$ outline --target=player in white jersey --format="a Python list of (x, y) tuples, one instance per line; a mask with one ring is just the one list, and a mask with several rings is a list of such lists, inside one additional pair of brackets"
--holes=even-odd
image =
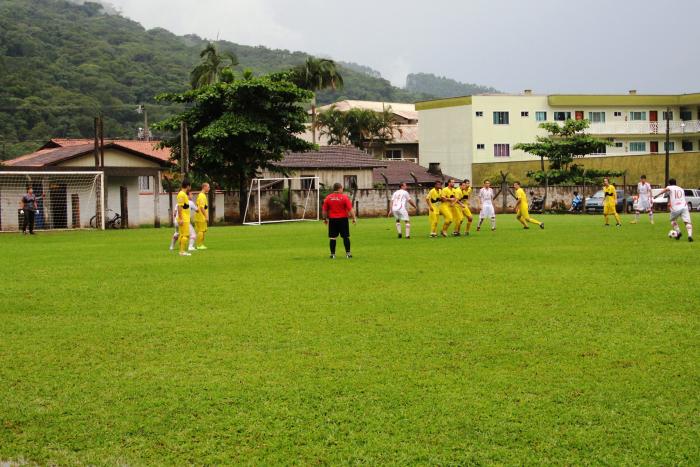
[(407, 190), (407, 185), (405, 182), (400, 184), (400, 189), (394, 192), (392, 196), (390, 209), (387, 215), (387, 218), (393, 214), (396, 222), (396, 227), (399, 239), (402, 239), (402, 232), (401, 221), (403, 221), (405, 225), (405, 238), (410, 240), (410, 220), (407, 208), (408, 203), (416, 210), (416, 205)]
[(491, 228), (492, 232), (496, 230), (496, 220), (495, 209), (493, 205), (494, 193), (489, 180), (484, 180), (484, 186), (479, 190), (479, 194), (478, 196), (480, 212), (479, 218), (479, 222), (477, 226), (477, 231), (480, 231), (482, 224), (486, 218), (490, 218)]
[[(169, 249), (172, 251), (179, 238), (179, 232), (178, 211), (176, 208), (173, 213), (173, 219), (175, 227), (175, 231), (172, 237), (171, 242)], [(196, 238), (196, 232), (194, 227), (190, 221), (189, 232), (189, 244), (188, 251), (195, 251), (196, 249), (194, 245)], [(192, 213), (194, 213), (198, 211), (196, 204), (192, 199), (192, 194), (190, 193), (189, 207)]]
[(673, 179), (669, 179), (669, 185), (656, 196), (660, 196), (668, 192), (669, 199), (670, 219), (673, 230), (677, 233), (676, 240), (679, 240), (682, 236), (677, 220), (680, 217), (685, 224), (689, 242), (693, 242), (693, 231), (690, 214), (688, 208), (684, 190), (680, 187), (676, 185), (676, 180), (672, 178)]
[(638, 196), (637, 205), (635, 212), (635, 219), (630, 223), (637, 224), (640, 216), (640, 212), (648, 212), (650, 223), (654, 224), (653, 202), (652, 197), (652, 190), (651, 186), (647, 181), (645, 175), (642, 175), (638, 184), (637, 189)]

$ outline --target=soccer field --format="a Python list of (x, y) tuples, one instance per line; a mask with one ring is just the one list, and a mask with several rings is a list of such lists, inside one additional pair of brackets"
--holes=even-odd
[(0, 460), (66, 464), (340, 464), (680, 464), (700, 464), (700, 243), (669, 240), (667, 214), (661, 213), (652, 227), (644, 216), (640, 224), (603, 229), (601, 216), (540, 216), (547, 229), (522, 230), (513, 215), (498, 216), (498, 231), (473, 233), (469, 238), (428, 239), (427, 218), (413, 219), (414, 239), (398, 240), (391, 219), (361, 220), (352, 230), (354, 259), (329, 260), (325, 227), (320, 223), (214, 228), (208, 236), (208, 250), (184, 259), (166, 250), (172, 229), (0, 235), (3, 255), (0, 325)]

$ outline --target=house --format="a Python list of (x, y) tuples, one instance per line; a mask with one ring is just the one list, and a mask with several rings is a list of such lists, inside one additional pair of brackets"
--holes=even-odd
[(589, 169), (628, 170), (628, 178), (634, 179), (644, 173), (657, 182), (663, 182), (665, 145), (667, 116), (669, 121), (671, 172), (676, 174), (680, 182), (692, 186), (700, 186), (700, 94), (668, 95), (643, 95), (631, 90), (629, 94), (613, 95), (537, 95), (527, 90), (518, 95), (488, 94), (419, 102), (416, 106), (420, 120), (419, 139), (422, 164), (439, 163), (442, 169), (461, 178), (483, 179), (501, 171), (509, 173), (517, 178), (525, 178), (527, 171), (540, 169), (540, 159), (512, 148), (519, 143), (534, 142), (537, 136), (547, 135), (539, 126), (543, 122), (563, 122), (568, 119), (589, 120), (591, 125), (587, 133), (610, 142), (610, 146), (602, 146), (599, 152), (577, 162)]
[[(397, 160), (410, 160), (418, 163), (419, 157), (418, 130), (418, 114), (414, 104), (371, 101), (344, 100), (317, 108), (317, 112), (322, 112), (328, 110), (332, 107), (342, 112), (346, 112), (353, 109), (362, 109), (380, 112), (390, 109), (397, 124), (392, 141), (370, 146), (366, 151), (378, 159)], [(328, 145), (327, 139), (317, 133), (317, 144), (322, 145)], [(313, 140), (310, 128), (302, 137), (309, 142)]]
[[(163, 216), (162, 204), (168, 200), (159, 200), (161, 173), (172, 168), (169, 150), (156, 148), (157, 142), (133, 141), (106, 141), (102, 149), (103, 156), (98, 152), (103, 168), (95, 169), (95, 146), (92, 140), (77, 140), (53, 139), (36, 151), (5, 162), (1, 168), (2, 172), (23, 172), (30, 181), (32, 172), (51, 172), (57, 175), (51, 180), (40, 182), (37, 188), (43, 195), (50, 194), (51, 202), (46, 207), (46, 218), (40, 219), (40, 223), (46, 222), (45, 228), (87, 227), (96, 208), (78, 210), (81, 200), (78, 191), (86, 189), (70, 184), (77, 184), (76, 178), (60, 177), (61, 172), (72, 172), (103, 171), (105, 180), (104, 199), (106, 209), (122, 214), (130, 227), (145, 223), (157, 225)], [(2, 198), (3, 228), (9, 225), (4, 214), (16, 211), (17, 200)], [(145, 204), (141, 194), (144, 187), (153, 191)]]
[[(280, 171), (264, 171), (263, 177), (271, 177), (280, 176), (284, 173), (289, 177), (318, 177), (321, 185), (329, 188), (336, 182), (343, 183), (347, 190), (360, 189), (373, 189), (374, 182), (373, 169), (387, 166), (386, 161), (377, 160), (363, 151), (351, 146), (321, 146), (318, 151), (313, 151), (301, 153), (287, 153), (282, 161), (273, 163)], [(301, 181), (295, 181), (292, 187), (293, 190), (308, 189), (310, 186), (302, 186)]]

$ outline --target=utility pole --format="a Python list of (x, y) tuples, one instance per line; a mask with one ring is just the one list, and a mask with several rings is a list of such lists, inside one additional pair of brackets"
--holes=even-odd
[(99, 123), (100, 145), (100, 164), (101, 170), (104, 170), (104, 162), (105, 164), (104, 155), (104, 128), (103, 117), (101, 114), (99, 117)]
[(665, 186), (668, 186), (670, 175), (670, 121), (669, 123), (670, 115), (670, 109), (671, 108), (667, 107), (666, 116), (666, 127), (665, 162)]
[(144, 104), (140, 104), (135, 111), (139, 114), (143, 114), (144, 116), (144, 129), (143, 137), (145, 141), (150, 141), (150, 132), (148, 124), (148, 116), (146, 107)]
[(95, 170), (99, 170), (100, 165), (99, 148), (99, 117), (95, 116), (94, 119), (94, 150), (93, 152), (94, 156)]
[(180, 133), (181, 161), (181, 174), (183, 179), (188, 175), (189, 171), (189, 167), (188, 134), (188, 130), (186, 125), (183, 120), (180, 127)]

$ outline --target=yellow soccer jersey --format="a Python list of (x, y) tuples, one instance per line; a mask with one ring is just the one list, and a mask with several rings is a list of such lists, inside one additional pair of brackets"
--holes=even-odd
[(524, 190), (522, 188), (518, 188), (515, 193), (515, 197), (518, 199), (521, 206), (528, 207), (528, 204), (527, 197)]
[(196, 203), (198, 210), (195, 214), (195, 222), (206, 222), (208, 219), (208, 202), (206, 193), (200, 192), (197, 198)]
[(459, 202), (463, 197), (463, 193), (460, 187), (456, 187), (452, 189), (454, 196)]
[(189, 197), (185, 191), (180, 191), (177, 196), (177, 206), (182, 208), (182, 215), (181, 217), (184, 224), (190, 223)]
[(609, 205), (615, 205), (617, 200), (615, 199), (617, 198), (616, 191), (614, 185), (609, 185), (603, 189), (604, 193), (609, 195), (605, 197), (605, 203)]
[(437, 188), (432, 188), (428, 194), (428, 198), (430, 199), (433, 204), (440, 202), (440, 190), (435, 189)]
[(454, 188), (444, 187), (441, 192), (441, 197), (445, 198), (446, 199), (450, 199), (454, 197)]
[(471, 195), (472, 191), (472, 187), (471, 186), (466, 189), (467, 190), (462, 190), (460, 187), (460, 190), (462, 194), (462, 198), (468, 200)]

